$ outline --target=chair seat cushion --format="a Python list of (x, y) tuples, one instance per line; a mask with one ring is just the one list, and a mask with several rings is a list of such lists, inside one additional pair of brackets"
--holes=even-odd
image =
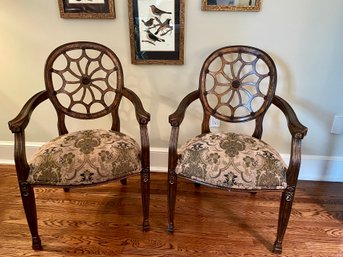
[(287, 167), (283, 160), (276, 150), (266, 143), (253, 137), (234, 133), (208, 133), (196, 136), (185, 143), (179, 150), (179, 159), (176, 169), (176, 173), (181, 176), (192, 180), (201, 183), (221, 188), (244, 190), (255, 190), (266, 189), (268, 190), (283, 189), (287, 187), (286, 178)]
[(87, 130), (79, 131), (60, 136), (42, 146), (29, 162), (30, 168), (29, 176), (27, 181), (31, 184), (68, 186), (81, 185), (89, 185), (127, 177), (132, 174), (139, 173), (141, 169), (140, 154), (140, 148), (133, 138), (119, 132), (96, 129), (94, 130)]

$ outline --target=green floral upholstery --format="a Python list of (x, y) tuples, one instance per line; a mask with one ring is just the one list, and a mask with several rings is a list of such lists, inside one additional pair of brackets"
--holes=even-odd
[(28, 180), (29, 184), (70, 186), (73, 185), (87, 185), (123, 178), (135, 173), (139, 173), (141, 169), (140, 157), (140, 147), (133, 139), (128, 136), (118, 132), (98, 130), (89, 130), (79, 131), (60, 136), (42, 146), (29, 163), (30, 169)]
[(260, 189), (283, 189), (287, 187), (286, 178), (286, 173), (287, 167), (279, 154), (269, 145), (261, 140), (249, 136), (233, 133), (209, 133), (197, 136), (191, 139), (180, 148), (179, 155), (180, 157), (176, 168), (176, 172), (179, 176), (189, 178), (194, 181), (222, 188), (255, 190)]

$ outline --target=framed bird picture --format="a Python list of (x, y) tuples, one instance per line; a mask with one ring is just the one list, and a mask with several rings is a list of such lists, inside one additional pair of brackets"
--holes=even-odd
[(111, 19), (115, 18), (115, 11), (114, 0), (58, 0), (60, 12), (60, 16), (63, 18), (96, 19)]
[(130, 35), (131, 57), (131, 62), (134, 64), (173, 64), (180, 65), (184, 63), (184, 0), (129, 0), (129, 19)]

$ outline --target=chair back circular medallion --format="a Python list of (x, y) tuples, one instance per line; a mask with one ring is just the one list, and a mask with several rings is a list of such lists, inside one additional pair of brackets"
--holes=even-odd
[(217, 50), (210, 55), (204, 63), (201, 71), (199, 83), (200, 97), (202, 103), (205, 109), (213, 116), (219, 119), (230, 122), (240, 122), (254, 119), (266, 111), (270, 105), (273, 97), (275, 93), (277, 76), (275, 64), (269, 55), (258, 49), (247, 46), (229, 46)]
[(65, 44), (55, 49), (50, 55), (47, 60), (45, 68), (45, 81), (47, 90), (50, 98), (56, 109), (71, 117), (83, 119), (91, 119), (101, 117), (111, 112), (120, 102), (123, 85), (123, 73), (120, 61), (113, 51), (106, 47), (100, 44), (91, 42), (76, 42)]

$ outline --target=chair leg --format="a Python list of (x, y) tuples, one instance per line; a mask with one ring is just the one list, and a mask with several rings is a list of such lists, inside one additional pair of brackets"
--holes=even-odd
[(291, 212), (292, 208), (293, 200), (294, 198), (295, 186), (288, 186), (285, 192), (283, 192), (281, 201), (280, 206), (278, 223), (277, 236), (276, 240), (273, 247), (273, 252), (276, 253), (280, 254), (282, 251), (282, 244), (283, 240), (287, 227)]
[(168, 174), (168, 227), (167, 229), (169, 233), (173, 233), (174, 231), (174, 217), (176, 201), (177, 183), (177, 176), (175, 172), (173, 171), (169, 171)]
[(20, 186), (20, 190), (24, 209), (31, 234), (32, 240), (32, 249), (36, 250), (40, 250), (42, 249), (41, 242), (40, 238), (38, 234), (38, 226), (37, 219), (36, 206), (34, 192), (33, 188), (28, 184), (26, 183), (21, 183)]
[(150, 174), (149, 169), (144, 169), (141, 174), (141, 195), (142, 199), (143, 217), (143, 231), (149, 231), (149, 213), (150, 193)]
[(127, 179), (125, 178), (123, 179), (121, 179), (120, 182), (122, 185), (127, 185)]

